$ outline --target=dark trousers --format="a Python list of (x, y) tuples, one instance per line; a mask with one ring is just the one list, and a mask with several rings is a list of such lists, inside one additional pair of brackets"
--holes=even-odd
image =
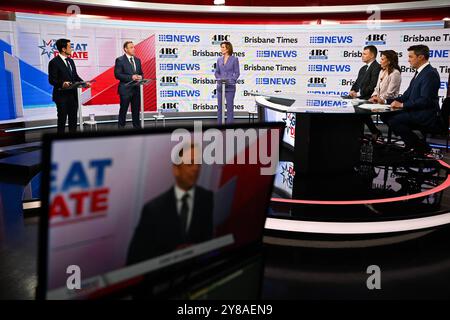
[(362, 117), (363, 122), (364, 122), (372, 134), (380, 133), (380, 130), (378, 129), (373, 121), (371, 116), (370, 115), (366, 115)]
[(401, 137), (405, 144), (405, 148), (410, 149), (414, 149), (418, 151), (425, 151), (428, 147), (425, 141), (421, 140), (414, 132), (414, 128), (418, 128), (423, 127), (423, 123), (419, 121), (408, 112), (401, 111), (393, 114), (386, 113), (381, 115), (381, 120), (389, 126), (394, 134)]
[(62, 102), (56, 102), (57, 110), (57, 133), (65, 133), (65, 126), (68, 118), (68, 122), (69, 132), (76, 132), (77, 128), (77, 122), (78, 114), (77, 116), (78, 108), (78, 101), (75, 96), (73, 99), (68, 99)]
[(135, 89), (132, 93), (125, 95), (120, 94), (120, 104), (119, 117), (118, 124), (119, 128), (124, 128), (126, 124), (126, 117), (129, 106), (131, 105), (132, 119), (132, 123), (134, 128), (141, 128), (140, 119), (139, 120), (140, 110), (140, 91)]

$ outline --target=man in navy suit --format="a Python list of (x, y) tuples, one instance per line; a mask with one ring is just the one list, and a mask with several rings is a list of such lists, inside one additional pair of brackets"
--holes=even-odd
[(428, 47), (424, 45), (415, 45), (408, 48), (408, 60), (412, 68), (416, 70), (413, 78), (409, 86), (402, 96), (391, 100), (387, 99), (387, 103), (390, 103), (392, 108), (402, 110), (397, 113), (383, 115), (382, 120), (391, 128), (394, 133), (402, 138), (405, 143), (405, 149), (411, 153), (423, 154), (429, 152), (430, 147), (413, 132), (413, 130), (422, 129), (426, 131), (435, 132), (439, 130), (440, 123), (440, 119), (439, 115), (440, 111), (438, 100), (439, 98), (438, 93), (440, 86), (440, 77), (436, 69), (431, 66), (429, 62), (430, 51)]
[(200, 151), (195, 145), (184, 147), (179, 153), (181, 163), (173, 165), (172, 169), (175, 180), (175, 185), (160, 195), (144, 205), (139, 223), (130, 244), (127, 259), (127, 265), (138, 263), (182, 248), (188, 245), (207, 241), (213, 239), (213, 192), (196, 185), (200, 172), (200, 164), (194, 162)]
[[(57, 133), (64, 133), (65, 130), (66, 121), (68, 118), (69, 132), (75, 132), (77, 125), (78, 99), (76, 88), (64, 90), (69, 87), (72, 83), (83, 81), (77, 73), (75, 63), (70, 57), (72, 50), (70, 40), (66, 39), (58, 39), (55, 44), (59, 54), (50, 61), (48, 67), (48, 78), (49, 82), (53, 87), (52, 100), (56, 103), (57, 109)], [(88, 87), (91, 85), (88, 82)]]
[(141, 128), (139, 117), (141, 99), (139, 86), (135, 86), (127, 85), (129, 82), (143, 79), (143, 73), (140, 59), (135, 57), (135, 47), (132, 41), (126, 41), (123, 46), (125, 53), (123, 56), (117, 58), (115, 62), (114, 74), (116, 79), (120, 81), (118, 88), (118, 92), (120, 97), (120, 106), (118, 124), (118, 128), (124, 128), (126, 124), (126, 115), (129, 107), (131, 104), (132, 120), (133, 128)]

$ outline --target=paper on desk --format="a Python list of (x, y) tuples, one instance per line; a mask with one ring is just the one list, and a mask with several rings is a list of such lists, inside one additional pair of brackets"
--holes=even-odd
[(362, 104), (358, 106), (360, 108), (373, 111), (373, 110), (377, 110), (381, 109), (382, 110), (386, 110), (390, 109), (390, 107), (389, 105), (381, 104)]
[(356, 102), (361, 103), (367, 102), (370, 100), (358, 98), (354, 98), (353, 100), (352, 98), (352, 102)]

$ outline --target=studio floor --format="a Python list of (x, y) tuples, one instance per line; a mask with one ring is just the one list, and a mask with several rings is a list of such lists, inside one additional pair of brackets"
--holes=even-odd
[[(267, 231), (264, 237), (265, 249), (265, 264), (262, 291), (262, 299), (299, 299), (303, 300), (316, 299), (448, 299), (450, 295), (450, 226), (446, 225), (425, 229), (383, 234), (349, 235), (311, 234), (300, 232), (281, 232)], [(13, 230), (4, 230), (4, 234), (8, 235), (8, 241), (0, 240), (0, 299), (34, 299), (37, 282), (37, 261), (39, 210), (27, 209), (18, 226), (13, 224)], [(41, 137), (44, 132), (50, 132), (54, 129), (27, 132), (24, 136), (20, 144), (0, 147), (0, 159), (4, 159), (14, 154), (39, 150)], [(381, 270), (381, 290), (368, 290), (367, 281), (370, 276), (368, 268), (375, 265)], [(446, 188), (442, 193), (441, 207), (450, 208), (450, 191)], [(37, 194), (37, 190), (27, 190), (31, 202)], [(100, 130), (114, 129), (116, 125), (103, 125)], [(443, 162), (450, 163), (450, 155), (444, 152)], [(190, 124), (190, 121), (179, 121), (168, 125)], [(444, 143), (441, 139), (433, 143)], [(8, 224), (2, 226), (9, 228)]]

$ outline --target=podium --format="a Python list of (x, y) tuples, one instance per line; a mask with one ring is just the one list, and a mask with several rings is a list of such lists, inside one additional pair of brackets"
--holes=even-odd
[[(225, 90), (226, 84), (234, 84), (232, 83), (236, 81), (235, 80), (230, 78), (231, 79), (222, 78), (221, 79), (217, 79), (217, 82), (221, 85), (222, 89), (222, 101), (221, 116), (222, 122), (220, 123), (224, 124), (225, 122), (225, 112), (226, 104), (225, 100), (226, 100)], [(232, 107), (234, 107), (233, 105)]]
[(148, 84), (152, 81), (157, 80), (155, 79), (144, 79), (140, 80), (133, 80), (127, 83), (126, 86), (134, 87), (135, 86), (139, 86), (140, 88), (140, 112), (141, 128), (144, 128), (144, 101), (143, 86), (147, 85)]
[(88, 83), (92, 83), (96, 81), (94, 80), (90, 80), (92, 81), (81, 81), (72, 83), (69, 87), (60, 90), (68, 90), (77, 89), (78, 110), (78, 115), (79, 121), (80, 131), (84, 131), (83, 124), (82, 106), (81, 99), (82, 89), (88, 87)]

